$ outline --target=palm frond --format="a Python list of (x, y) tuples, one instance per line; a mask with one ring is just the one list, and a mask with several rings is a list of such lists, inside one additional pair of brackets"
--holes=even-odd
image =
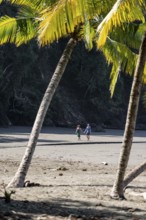
[(113, 96), (117, 82), (119, 76), (121, 71), (121, 67), (120, 69), (121, 66), (119, 61), (119, 64), (113, 64), (112, 67), (110, 75), (110, 81), (111, 79), (110, 86), (110, 90), (111, 98)]
[(45, 5), (43, 6), (47, 5), (48, 6), (52, 5), (58, 1), (59, 0), (32, 0), (34, 1), (26, 0), (6, 0), (4, 1), (8, 1), (12, 4), (21, 5), (26, 5), (31, 6), (29, 5), (33, 2), (34, 5)]
[(146, 91), (144, 89), (144, 93), (142, 97), (142, 100), (144, 108), (146, 109)]
[(83, 25), (82, 30), (82, 39), (84, 40), (86, 48), (89, 50), (91, 50), (93, 47), (93, 40), (95, 36), (95, 29), (93, 28), (91, 23), (89, 22), (91, 21), (88, 21)]
[(142, 0), (130, 0), (132, 1), (126, 0), (118, 0), (115, 4), (111, 10), (103, 20), (99, 26), (98, 25), (97, 32), (99, 33), (98, 46), (99, 47), (103, 46), (105, 44), (107, 36), (110, 34), (108, 33), (112, 31), (114, 27), (121, 26), (122, 28), (122, 24), (125, 22), (132, 22), (138, 20), (144, 22), (145, 22), (145, 19), (143, 13), (143, 8), (142, 6), (146, 7), (146, 6)]
[(17, 33), (16, 38), (14, 44), (15, 42), (16, 46), (20, 46), (20, 45), (25, 43), (25, 44), (32, 39), (37, 37), (37, 24), (32, 21), (32, 19), (21, 19), (17, 20)]
[(7, 42), (14, 42), (15, 40), (16, 33), (17, 27), (17, 23), (15, 18), (7, 17), (9, 16), (3, 16), (5, 17), (1, 17), (0, 20), (0, 44), (3, 44)]
[(35, 1), (25, 0), (9, 0), (10, 3), (18, 6), (24, 6), (22, 5), (27, 6), (32, 8), (36, 8), (37, 6), (38, 5), (33, 2)]
[(142, 38), (143, 35), (146, 27), (144, 29), (144, 24), (128, 23), (124, 23), (122, 29), (119, 27), (114, 28), (113, 30), (109, 35), (110, 38), (115, 40), (116, 41), (120, 42), (118, 43), (123, 43), (129, 47), (138, 50), (140, 46)]
[(145, 64), (143, 77), (143, 83), (146, 84), (146, 64)]
[(108, 63), (108, 64), (112, 64), (112, 68), (110, 77), (111, 79), (110, 88), (111, 96), (113, 95), (115, 87), (118, 77), (120, 71), (119, 70), (119, 69), (124, 72), (131, 74), (133, 73), (135, 68), (137, 59), (137, 55), (130, 50), (127, 46), (123, 44), (113, 40), (109, 38), (107, 38), (107, 40), (104, 46), (103, 48), (102, 46), (102, 51)]
[(44, 8), (49, 6), (55, 3), (57, 0), (32, 0), (34, 1), (26, 0), (5, 0), (11, 3), (12, 4), (19, 6), (26, 6), (30, 8), (34, 9), (38, 11), (39, 10), (43, 10)]
[(111, 1), (107, 0), (102, 1), (88, 0), (60, 0), (55, 4), (51, 7), (46, 8), (41, 14), (40, 21), (41, 21), (39, 29), (39, 41), (41, 45), (44, 45), (53, 42), (54, 40), (58, 40), (61, 37), (73, 33), (77, 25), (85, 23), (88, 20), (93, 19), (93, 17), (99, 14), (108, 12), (110, 8), (111, 2), (115, 1), (116, 0)]
[(146, 22), (138, 25), (138, 30), (136, 32), (135, 36), (136, 38), (141, 40), (144, 35), (146, 28)]
[(36, 31), (34, 27), (34, 25), (32, 25), (32, 21), (31, 19), (17, 18), (13, 18), (6, 16), (4, 16), (0, 18), (0, 44), (8, 43), (14, 43), (18, 46), (23, 43), (27, 43), (30, 40), (36, 36)]

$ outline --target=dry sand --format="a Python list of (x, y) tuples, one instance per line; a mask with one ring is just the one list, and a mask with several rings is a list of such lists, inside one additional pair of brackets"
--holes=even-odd
[[(146, 192), (146, 171), (130, 184), (125, 194), (127, 200), (122, 201), (112, 200), (109, 195), (113, 184), (120, 150), (120, 144), (122, 140), (123, 131), (111, 130), (107, 130), (104, 132), (92, 133), (90, 142), (86, 142), (86, 137), (82, 135), (82, 141), (77, 141), (74, 129), (52, 128), (43, 128), (36, 149), (26, 180), (28, 180), (32, 183), (37, 183), (38, 186), (27, 187), (14, 189), (16, 193), (12, 195), (12, 199), (10, 203), (5, 203), (4, 196), (4, 186), (10, 181), (18, 167), (25, 149), (31, 128), (25, 127), (13, 127), (6, 129), (0, 129), (0, 169), (1, 177), (0, 184), (1, 188), (0, 193), (0, 219), (20, 219), (47, 220), (51, 219), (58, 220), (75, 220), (77, 219), (96, 220), (100, 219), (105, 220), (135, 220), (146, 219), (146, 204), (141, 193)], [(145, 148), (146, 139), (145, 135), (146, 131), (136, 131), (129, 164), (128, 171), (141, 162), (146, 159)], [(101, 162), (107, 162), (109, 165), (105, 165)]]

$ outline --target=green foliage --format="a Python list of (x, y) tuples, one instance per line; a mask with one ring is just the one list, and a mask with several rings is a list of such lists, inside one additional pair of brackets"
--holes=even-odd
[[(114, 28), (118, 27), (122, 27), (125, 21), (126, 23), (136, 21), (136, 20), (140, 21), (144, 23), (145, 21), (145, 19), (143, 11), (146, 7), (146, 2), (142, 0), (133, 0), (131, 1), (127, 0), (123, 1), (121, 0), (116, 1), (116, 2), (111, 10), (103, 20), (100, 24), (97, 29), (98, 34), (99, 32), (98, 47), (102, 47), (105, 44), (108, 34), (113, 31)], [(136, 4), (136, 8), (135, 6)]]
[(11, 201), (11, 197), (13, 193), (14, 195), (15, 191), (11, 190), (10, 193), (5, 187), (4, 192), (5, 202), (8, 203), (12, 202)]
[(131, 74), (134, 72), (137, 60), (137, 55), (130, 50), (125, 44), (120, 43), (109, 38), (108, 38), (102, 50), (109, 64), (112, 63), (112, 68), (110, 76), (111, 80), (110, 87), (111, 95), (113, 96), (115, 88), (119, 74), (121, 71), (124, 72)]
[(71, 0), (73, 1), (60, 0), (55, 4), (51, 7), (46, 8), (45, 10), (40, 13), (40, 17), (39, 34), (38, 38), (41, 45), (46, 45), (62, 37), (64, 37), (70, 35), (75, 35), (76, 29), (79, 25), (86, 23), (89, 20), (91, 20), (97, 15), (103, 14), (107, 12), (112, 4), (112, 1), (106, 0), (102, 1), (86, 0)]
[(16, 191), (7, 189), (5, 184), (3, 182), (2, 187), (3, 185), (3, 191), (2, 191), (4, 195), (4, 198), (6, 203), (10, 203), (11, 202), (11, 198), (12, 194), (15, 194), (15, 192)]
[[(126, 78), (124, 78), (120, 75), (115, 91), (115, 95), (111, 100), (110, 93), (109, 89), (110, 79), (109, 80), (110, 74), (111, 66), (108, 66), (104, 57), (100, 52), (97, 53), (95, 49), (89, 52), (86, 51), (84, 45), (80, 43), (79, 47), (76, 48), (69, 66), (68, 65), (67, 71), (65, 74), (64, 79), (61, 84), (63, 86), (76, 95), (76, 98), (81, 108), (81, 111), (84, 115), (87, 121), (97, 124), (105, 124), (106, 126), (123, 127), (126, 114), (128, 100), (127, 98), (129, 91), (126, 93), (127, 89), (124, 93), (124, 83), (126, 86)], [(130, 89), (130, 83), (129, 87)]]
[[(38, 55), (35, 50), (37, 46), (33, 46), (33, 42), (29, 47), (23, 46), (17, 49), (12, 45), (6, 45), (5, 47), (1, 47), (1, 52), (3, 51), (0, 56), (1, 62), (0, 85), (0, 89), (1, 115), (0, 120), (2, 125), (8, 124), (7, 119), (6, 121), (6, 116), (9, 116), (11, 122), (17, 122), (16, 118), (19, 118), (19, 123), (22, 123), (20, 119), (21, 119), (21, 115), (27, 115), (29, 120), (29, 116), (31, 112), (30, 118), (34, 118), (40, 102), (42, 94), (38, 88), (41, 82), (42, 76), (38, 71), (36, 65), (38, 59)], [(27, 121), (21, 120), (27, 125)]]
[(21, 6), (21, 8), (17, 14), (17, 17), (10, 17), (6, 15), (1, 17), (0, 18), (0, 44), (3, 44), (8, 42), (13, 43), (14, 43), (18, 46), (22, 45), (20, 44), (26, 43), (31, 40), (31, 39), (36, 37), (37, 32), (36, 31), (36, 25), (35, 25), (33, 20), (36, 15), (36, 9), (34, 12), (33, 8), (26, 6)]
[[(110, 69), (107, 64), (103, 55), (99, 52), (97, 53), (95, 49), (87, 52), (83, 43), (80, 43), (75, 50), (63, 78), (50, 107), (45, 120), (45, 125), (59, 125), (61, 120), (64, 120), (64, 125), (68, 123), (69, 118), (67, 111), (66, 106), (73, 106), (70, 107), (78, 119), (78, 114), (74, 109), (79, 109), (80, 114), (82, 114), (86, 120), (88, 120), (93, 123), (109, 125), (111, 121), (110, 117), (112, 117), (112, 124), (114, 127), (116, 118), (118, 115), (118, 118), (122, 111), (123, 119), (116, 123), (122, 124), (126, 113), (126, 109), (128, 101), (123, 98), (128, 96), (124, 92), (124, 83), (122, 84), (123, 79), (119, 78), (114, 98), (110, 99), (109, 85)], [(22, 47), (17, 48), (13, 45), (5, 45), (0, 48), (0, 59), (1, 60), (0, 71), (0, 125), (8, 125), (9, 121), (14, 125), (32, 125), (34, 120), (41, 100), (45, 90), (62, 52), (66, 44), (66, 40), (65, 39), (51, 45), (52, 46), (39, 49), (34, 41), (30, 42), (30, 44), (21, 46)], [(73, 123), (75, 124), (76, 122), (74, 118)], [(65, 91), (62, 93), (59, 91)]]

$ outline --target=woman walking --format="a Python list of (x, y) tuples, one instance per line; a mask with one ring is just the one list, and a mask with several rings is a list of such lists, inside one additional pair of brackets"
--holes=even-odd
[(88, 142), (90, 140), (91, 128), (90, 124), (87, 124), (86, 128), (84, 132), (86, 135)]

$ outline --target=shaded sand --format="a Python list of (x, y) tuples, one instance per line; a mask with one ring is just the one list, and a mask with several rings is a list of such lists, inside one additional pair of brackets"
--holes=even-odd
[[(0, 129), (0, 171), (1, 175), (0, 184), (0, 219), (18, 219), (47, 220), (51, 219), (58, 220), (74, 220), (78, 219), (95, 220), (101, 219), (116, 220), (135, 220), (146, 219), (146, 204), (143, 199), (142, 193), (146, 191), (146, 171), (130, 184), (125, 194), (127, 200), (123, 201), (116, 201), (111, 199), (109, 195), (112, 187), (116, 171), (116, 167), (118, 160), (123, 131), (118, 131), (110, 130), (99, 133), (92, 133), (91, 142), (87, 142), (85, 136), (82, 136), (82, 141), (78, 142), (73, 129), (45, 128), (42, 130), (34, 156), (26, 179), (38, 185), (34, 186), (14, 189), (16, 193), (12, 195), (12, 199), (10, 203), (5, 203), (3, 186), (9, 182), (17, 169), (22, 156), (29, 136), (30, 128), (22, 127), (13, 127), (8, 129)], [(146, 158), (145, 149), (145, 144), (146, 140), (144, 131), (137, 131), (135, 134), (134, 142), (128, 171), (137, 164)], [(107, 162), (109, 165), (105, 165), (101, 162)]]

